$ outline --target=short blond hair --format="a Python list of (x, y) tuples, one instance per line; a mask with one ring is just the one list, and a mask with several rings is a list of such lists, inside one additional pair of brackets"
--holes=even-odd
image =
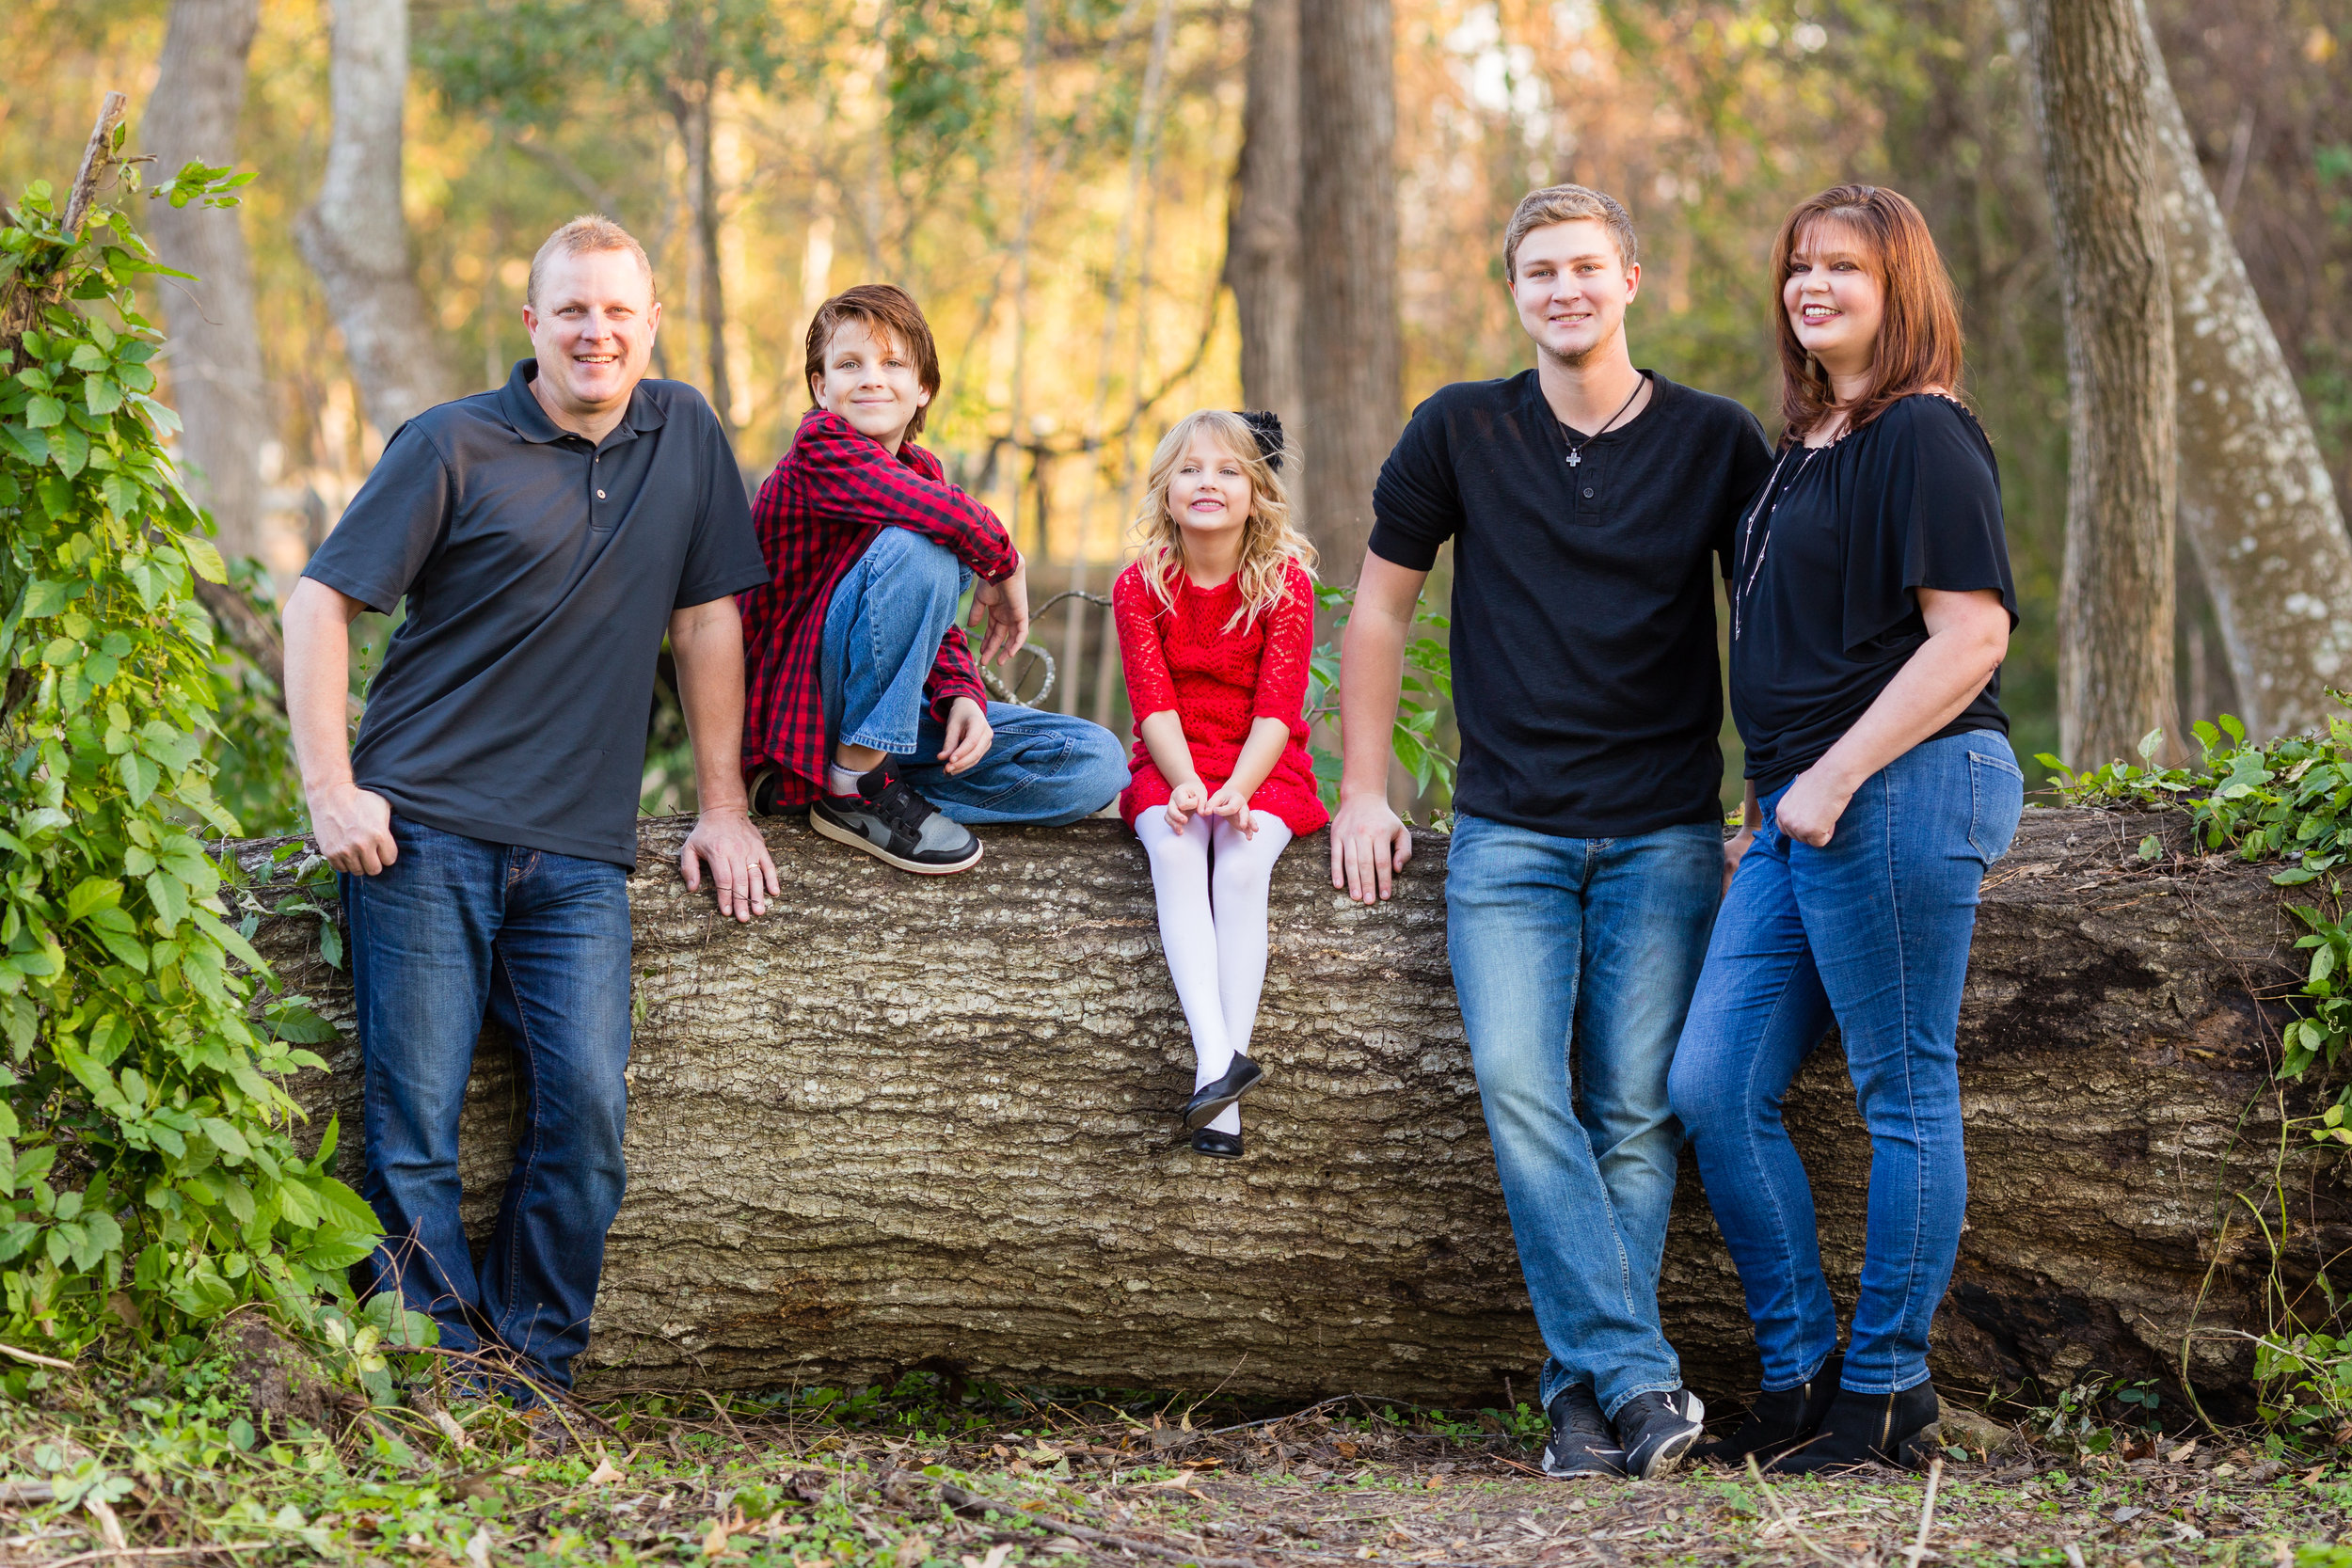
[(646, 280), (650, 294), (657, 294), (654, 271), (644, 246), (621, 225), (600, 214), (590, 214), (578, 216), (554, 230), (537, 250), (532, 261), (526, 286), (525, 304), (536, 309), (543, 272), (552, 259), (591, 253), (624, 251), (634, 257)]
[(1533, 191), (1521, 198), (1506, 228), (1503, 250), (1506, 282), (1516, 282), (1516, 254), (1527, 234), (1539, 228), (1564, 222), (1591, 219), (1602, 222), (1613, 241), (1623, 266), (1629, 271), (1638, 263), (1638, 238), (1627, 209), (1607, 194), (1576, 184), (1562, 184)]

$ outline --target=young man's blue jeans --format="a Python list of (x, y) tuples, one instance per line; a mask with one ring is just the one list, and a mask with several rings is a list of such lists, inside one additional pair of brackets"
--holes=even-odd
[(1890, 1394), (1926, 1382), (1929, 1324), (1953, 1273), (1967, 1197), (1956, 1053), (1957, 1020), (1982, 874), (2008, 850), (2022, 811), (2022, 775), (2002, 735), (1976, 731), (1918, 745), (1865, 783), (1852, 796), (1825, 847), (1792, 842), (1773, 822), (1781, 789), (1763, 801), (1764, 821), (1727, 894), (1673, 1068), (1672, 1105), (1693, 1139), (1708, 1199), (1739, 1272), (1761, 1354), (1764, 1390), (1790, 1389), (1810, 1380), (1836, 1345), (1836, 1314), (1822, 1274), (1810, 1182), (1781, 1119), (1785, 1094), (1798, 1069), (1836, 1022), (1871, 1146), (1865, 1259), (1841, 1386), (1859, 1394)]
[(1714, 824), (1686, 825), (1625, 839), (1570, 839), (1465, 815), (1457, 819), (1447, 855), (1448, 944), (1459, 1004), (1525, 1281), (1548, 1354), (1539, 1396), (1547, 1407), (1564, 1387), (1589, 1386), (1609, 1416), (1637, 1394), (1680, 1387), (1679, 1362), (1658, 1326), (1657, 1286), (1682, 1134), (1668, 1110), (1667, 1073), (1722, 889), (1723, 838)]
[[(435, 1317), (445, 1349), (513, 1352), (532, 1376), (568, 1387), (573, 1357), (585, 1346), (609, 1228), (624, 1195), (625, 1069), (630, 1043), (630, 927), (625, 868), (613, 863), (467, 838), (393, 816), (397, 859), (376, 876), (342, 875), (339, 886), (350, 933), (358, 1029), (363, 1053), (366, 1171), (363, 1190), (388, 1237), (366, 1265), (370, 1290), (398, 1288), (406, 1306)], [(516, 1052), (524, 1114), (512, 1166), (487, 1250), (477, 1268), (459, 1219), (459, 1114), (485, 1016), (501, 1025)]]
[(910, 531), (885, 526), (834, 590), (824, 623), (819, 666), (822, 699), (834, 743), (868, 747), (891, 754), (902, 778), (951, 819), (969, 825), (997, 823), (1066, 824), (1102, 810), (1125, 786), (1131, 775), (1120, 747), (1109, 731), (1079, 718), (991, 701), (985, 711), (994, 737), (985, 757), (960, 774), (949, 775), (939, 760), (946, 731), (924, 701), (924, 688), (970, 575), (951, 550)]

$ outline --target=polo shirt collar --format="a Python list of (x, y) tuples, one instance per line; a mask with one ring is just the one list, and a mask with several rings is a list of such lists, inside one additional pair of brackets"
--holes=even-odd
[[(549, 444), (573, 435), (549, 420), (531, 388), (539, 365), (534, 356), (516, 361), (507, 381), (497, 393), (500, 409), (519, 436), (528, 443)], [(629, 407), (620, 425), (640, 436), (664, 426), (666, 415), (641, 380), (632, 390)]]

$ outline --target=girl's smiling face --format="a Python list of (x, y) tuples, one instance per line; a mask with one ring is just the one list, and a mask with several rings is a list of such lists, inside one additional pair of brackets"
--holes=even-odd
[(1883, 288), (1869, 266), (1865, 242), (1849, 226), (1827, 219), (1814, 222), (1801, 234), (1788, 259), (1788, 275), (1783, 285), (1783, 303), (1797, 341), (1835, 376), (1858, 374), (1871, 366), (1884, 307)]
[(1251, 512), (1254, 491), (1243, 459), (1209, 431), (1201, 430), (1193, 435), (1168, 481), (1168, 507), (1184, 538), (1185, 560), (1198, 571), (1204, 571), (1232, 556), (1237, 565), (1242, 531)]

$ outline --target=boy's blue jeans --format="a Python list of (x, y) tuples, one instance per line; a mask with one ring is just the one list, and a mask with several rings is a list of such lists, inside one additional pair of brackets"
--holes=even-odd
[(1589, 1385), (1609, 1416), (1636, 1394), (1679, 1387), (1679, 1361), (1658, 1326), (1658, 1279), (1682, 1135), (1668, 1108), (1667, 1073), (1722, 890), (1723, 837), (1714, 824), (1685, 825), (1626, 839), (1571, 839), (1463, 815), (1451, 834), (1447, 873), (1448, 946), (1459, 1003), (1524, 1277), (1548, 1354), (1539, 1395), (1546, 1407), (1565, 1386)]
[[(437, 1319), (443, 1347), (464, 1352), (502, 1347), (527, 1361), (531, 1374), (569, 1387), (572, 1359), (586, 1344), (608, 1230), (624, 1196), (625, 1069), (630, 1045), (630, 928), (626, 869), (615, 863), (484, 842), (392, 816), (397, 860), (376, 876), (342, 875), (338, 882), (350, 933), (358, 1031), (364, 1059), (365, 1196), (388, 1235), (364, 1266), (370, 1290), (398, 1288), (406, 1306)], [(477, 1268), (459, 1218), (459, 1114), (485, 1016), (501, 1024), (517, 1053), (524, 1116), (488, 1250)]]
[(1927, 742), (1899, 757), (1856, 790), (1825, 847), (1790, 841), (1773, 822), (1780, 790), (1763, 801), (1763, 822), (1724, 901), (1672, 1070), (1672, 1106), (1693, 1139), (1708, 1199), (1737, 1267), (1754, 1323), (1768, 1392), (1808, 1382), (1836, 1345), (1837, 1319), (1822, 1273), (1809, 1179), (1781, 1120), (1785, 1093), (1802, 1063), (1836, 1024), (1871, 1145), (1865, 1258), (1841, 1386), (1861, 1394), (1890, 1394), (1926, 1382), (1929, 1325), (1954, 1269), (1967, 1196), (1956, 1052), (1957, 1021), (1982, 876), (2007, 851), (2022, 813), (2022, 774), (2003, 736), (1980, 731)]
[(949, 549), (908, 530), (885, 526), (835, 589), (824, 623), (819, 666), (822, 699), (834, 743), (868, 747), (890, 754), (909, 784), (957, 822), (1062, 825), (1094, 814), (1118, 795), (1131, 777), (1124, 754), (1112, 733), (1083, 719), (991, 701), (986, 708), (994, 737), (985, 756), (961, 774), (949, 775), (938, 759), (946, 732), (924, 701), (924, 687), (971, 574)]

